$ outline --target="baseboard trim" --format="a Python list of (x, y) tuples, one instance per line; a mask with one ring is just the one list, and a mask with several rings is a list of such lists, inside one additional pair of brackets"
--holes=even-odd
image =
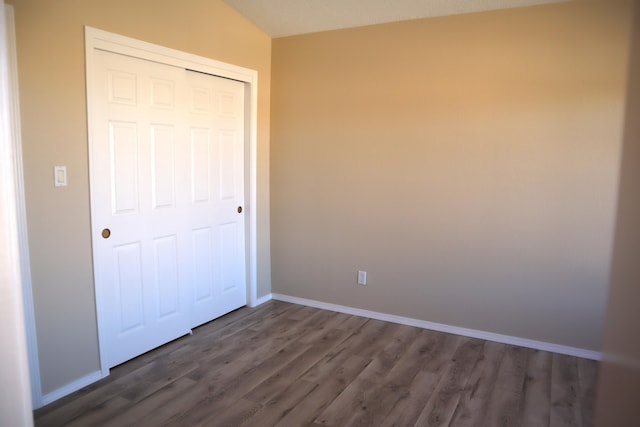
[(43, 406), (53, 402), (74, 392), (80, 389), (106, 377), (101, 370), (98, 370), (62, 387), (55, 390), (42, 396), (42, 402)]
[(600, 352), (517, 337), (478, 330), (465, 328), (399, 316), (318, 301), (275, 293), (272, 293), (271, 299), (302, 305), (384, 321), (437, 331), (513, 345), (551, 352), (599, 361), (603, 357)]
[(271, 293), (256, 299), (253, 304), (254, 305), (250, 305), (251, 308), (256, 307), (269, 301), (272, 299), (272, 295)]

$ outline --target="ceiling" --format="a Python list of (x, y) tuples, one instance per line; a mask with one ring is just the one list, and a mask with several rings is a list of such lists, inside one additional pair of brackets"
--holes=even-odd
[(223, 0), (247, 18), (273, 38), (391, 22), (423, 18), (485, 11), (560, 2), (569, 0)]

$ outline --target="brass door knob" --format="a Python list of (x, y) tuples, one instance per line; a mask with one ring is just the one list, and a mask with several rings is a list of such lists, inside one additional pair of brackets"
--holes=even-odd
[(237, 211), (238, 213), (242, 213), (243, 209), (242, 206), (238, 206)]
[(101, 235), (104, 239), (108, 239), (110, 237), (111, 233), (110, 229), (106, 228), (102, 230)]

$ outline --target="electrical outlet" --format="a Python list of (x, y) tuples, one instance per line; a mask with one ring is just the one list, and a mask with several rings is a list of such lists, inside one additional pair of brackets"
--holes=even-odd
[(367, 283), (367, 279), (366, 275), (367, 275), (366, 271), (358, 271), (358, 284), (361, 285), (366, 285)]

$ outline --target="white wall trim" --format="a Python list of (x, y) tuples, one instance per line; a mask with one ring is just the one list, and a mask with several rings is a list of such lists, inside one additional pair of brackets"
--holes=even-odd
[(80, 378), (75, 381), (42, 396), (43, 405), (46, 405), (55, 401), (70, 394), (99, 380), (105, 377), (107, 375), (103, 375), (102, 371), (96, 371), (92, 373)]
[[(245, 145), (249, 160), (249, 168), (247, 172), (248, 188), (248, 204), (249, 222), (247, 226), (248, 233), (247, 264), (247, 302), (249, 306), (255, 306), (257, 299), (257, 155), (257, 93), (258, 75), (257, 71), (169, 48), (89, 27), (85, 27), (85, 43), (87, 88), (87, 99), (88, 117), (91, 117), (90, 102), (92, 91), (88, 76), (92, 76), (94, 51), (102, 50), (202, 72), (232, 79), (245, 83), (247, 89), (249, 102), (247, 114), (248, 124), (247, 139)], [(100, 324), (108, 317), (100, 294), (96, 290), (96, 305), (98, 320), (98, 335), (100, 348), (105, 348), (105, 342), (100, 329)], [(107, 376), (109, 371), (105, 358), (101, 357), (101, 374)], [(88, 120), (89, 139), (91, 137), (91, 120)], [(91, 149), (88, 154), (91, 158)]]
[(13, 145), (13, 159), (16, 206), (16, 216), (20, 263), (20, 271), (22, 283), (25, 324), (29, 363), (32, 400), (32, 405), (36, 409), (42, 406), (42, 397), (34, 306), (30, 262), (27, 221), (24, 182), (19, 98), (19, 87), (17, 61), (15, 33), (15, 19), (13, 6), (5, 5), (5, 11), (6, 29), (9, 60), (10, 108), (10, 122)]
[(486, 340), (567, 355), (594, 360), (601, 360), (601, 353), (594, 351), (539, 341), (478, 330), (459, 327), (388, 314), (318, 301), (275, 293), (271, 297), (276, 300), (348, 314), (426, 329)]
[(257, 167), (258, 163), (257, 156), (257, 120), (258, 90), (257, 71), (252, 71), (252, 80), (246, 83), (249, 87), (249, 102), (245, 104), (248, 109), (249, 127), (248, 131), (249, 139), (249, 206), (249, 228), (248, 232), (249, 236), (248, 255), (247, 265), (248, 273), (247, 301), (249, 306), (252, 307), (259, 305), (257, 302), (257, 220)]
[(256, 307), (269, 301), (272, 300), (272, 294), (268, 294), (255, 300), (253, 305), (250, 305), (250, 307)]
[(0, 0), (0, 334), (3, 348), (0, 352), (0, 381), (3, 389), (0, 393), (0, 425), (23, 426), (32, 426), (32, 396), (30, 391), (29, 362), (26, 334), (23, 291), (21, 278), (20, 247), (18, 233), (17, 173), (14, 169), (16, 142), (16, 134), (14, 126), (15, 106), (13, 97), (15, 93), (11, 77), (14, 59), (12, 42), (13, 32), (13, 10), (5, 6), (4, 1)]

